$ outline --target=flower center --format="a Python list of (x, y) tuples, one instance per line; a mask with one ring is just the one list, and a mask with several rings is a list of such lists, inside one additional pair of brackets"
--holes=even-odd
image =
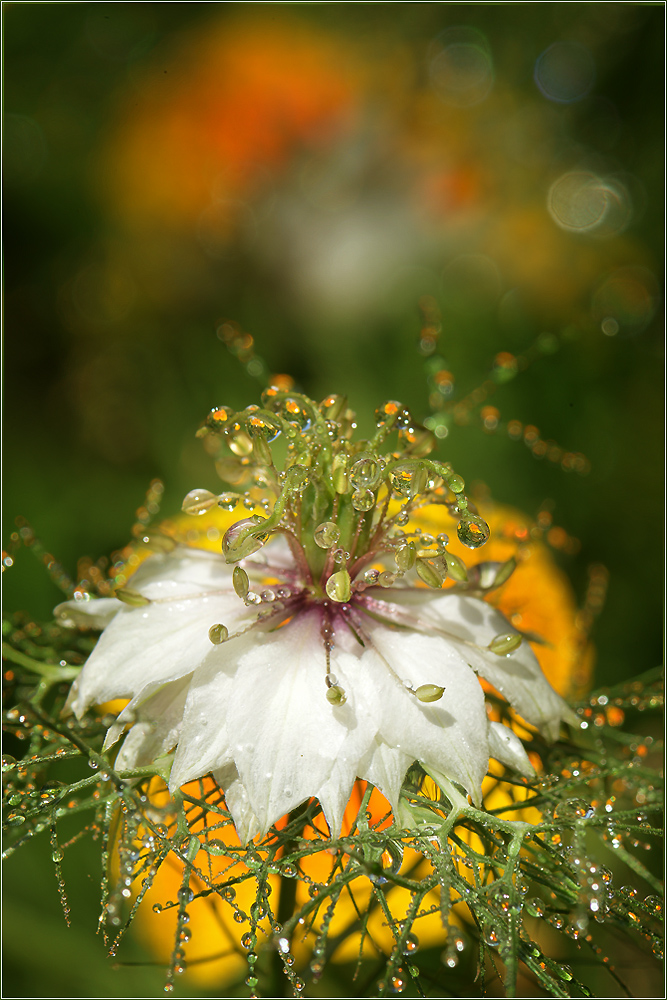
[[(375, 411), (376, 430), (370, 439), (355, 440), (356, 419), (343, 396), (330, 395), (318, 405), (303, 395), (283, 392), (272, 386), (263, 393), (262, 408), (254, 405), (236, 413), (224, 406), (214, 407), (198, 433), (214, 457), (219, 476), (238, 491), (214, 494), (207, 490), (194, 490), (184, 499), (183, 510), (196, 516), (217, 505), (231, 511), (241, 502), (249, 514), (232, 525), (223, 537), (222, 553), (233, 569), (233, 588), (246, 605), (263, 605), (250, 628), (260, 625), (282, 626), (307, 611), (320, 614), (320, 633), (325, 654), (327, 698), (334, 704), (343, 704), (346, 694), (331, 671), (331, 655), (337, 630), (349, 629), (364, 646), (364, 616), (382, 617), (376, 598), (363, 592), (371, 587), (390, 588), (412, 569), (426, 586), (439, 590), (447, 577), (460, 584), (469, 580), (465, 563), (448, 550), (449, 538), (444, 532), (433, 536), (410, 526), (411, 517), (421, 506), (443, 505), (457, 524), (458, 540), (473, 550), (489, 539), (489, 528), (464, 493), (464, 481), (449, 464), (429, 457), (437, 441), (432, 432), (416, 424), (405, 405), (389, 400)], [(257, 572), (252, 563), (239, 564), (260, 550), (273, 535), (285, 539), (293, 559), (292, 567), (266, 565), (266, 577), (278, 577), (288, 585), (253, 591), (248, 572)], [(438, 700), (444, 689), (428, 683), (416, 689), (404, 684), (422, 702)], [(232, 638), (223, 624), (212, 625), (208, 636), (215, 645)]]
[(376, 431), (370, 439), (355, 441), (356, 419), (343, 396), (329, 396), (318, 405), (304, 396), (270, 387), (262, 396), (263, 407), (251, 406), (236, 414), (225, 406), (213, 408), (199, 432), (215, 457), (218, 474), (232, 486), (245, 487), (244, 492), (213, 493), (195, 489), (184, 499), (183, 510), (198, 515), (216, 504), (231, 510), (241, 501), (248, 510), (262, 510), (238, 521), (225, 534), (222, 547), (226, 562), (236, 564), (259, 550), (272, 535), (281, 534), (290, 546), (300, 584), (316, 599), (343, 604), (370, 585), (389, 587), (412, 568), (429, 587), (440, 588), (448, 575), (457, 581), (467, 579), (465, 564), (448, 550), (448, 536), (406, 530), (413, 512), (423, 505), (443, 504), (457, 523), (458, 538), (471, 549), (486, 542), (490, 530), (464, 493), (464, 481), (449, 464), (428, 457), (437, 441), (431, 432), (415, 423), (404, 405), (390, 400), (375, 410)]

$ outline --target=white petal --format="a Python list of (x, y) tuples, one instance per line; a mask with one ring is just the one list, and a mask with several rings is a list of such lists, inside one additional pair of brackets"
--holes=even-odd
[(153, 555), (141, 563), (127, 584), (130, 588), (153, 600), (178, 596), (190, 596), (204, 592), (220, 590), (230, 591), (232, 587), (231, 567), (227, 565), (222, 555), (204, 550), (179, 547), (170, 553)]
[(59, 604), (54, 610), (54, 615), (59, 622), (66, 627), (78, 627), (104, 629), (118, 612), (124, 607), (123, 603), (115, 598), (97, 598), (89, 600), (72, 600)]
[(534, 777), (535, 771), (519, 738), (509, 727), (497, 722), (491, 722), (489, 728), (489, 752), (492, 757), (526, 777)]
[(361, 776), (361, 760), (369, 755), (369, 745), (373, 747), (376, 725), (369, 713), (362, 704), (357, 701), (352, 690), (342, 713), (337, 710), (341, 717), (347, 716), (348, 728), (344, 741), (333, 763), (330, 776), (321, 787), (312, 793), (319, 800), (333, 837), (340, 835), (344, 815), (356, 777)]
[[(477, 679), (455, 646), (436, 637), (394, 629), (365, 618), (362, 628), (372, 646), (363, 651), (363, 661), (355, 678), (355, 692), (377, 715), (379, 734), (387, 744), (408, 756), (440, 770), (459, 783), (478, 801), (482, 779), (488, 767), (487, 720), (483, 693)], [(445, 692), (441, 701), (428, 704), (422, 703), (405, 689), (404, 681), (410, 681), (414, 688), (426, 683), (444, 686)]]
[[(501, 693), (507, 700), (526, 720), (539, 728), (552, 740), (558, 737), (561, 719), (572, 720), (573, 714), (567, 705), (548, 683), (528, 642), (524, 640), (519, 648), (507, 656), (498, 656), (487, 648), (494, 637), (501, 634), (516, 634), (515, 630), (501, 613), (484, 601), (463, 595), (437, 592), (421, 601), (423, 591), (402, 589), (388, 595), (396, 606), (394, 615), (416, 629), (436, 630), (458, 648), (469, 664)], [(407, 617), (402, 619), (402, 611), (407, 613)]]
[(190, 679), (188, 675), (170, 683), (151, 685), (147, 694), (146, 688), (123, 709), (111, 731), (131, 720), (136, 720), (125, 738), (114, 765), (117, 770), (125, 770), (146, 765), (174, 747), (179, 739), (186, 697)]
[(231, 814), (239, 838), (243, 844), (247, 843), (260, 832), (260, 826), (257, 818), (250, 807), (247, 794), (239, 778), (235, 765), (232, 763), (213, 772), (213, 776), (224, 792), (225, 800), (228, 809)]
[(67, 705), (80, 717), (89, 705), (121, 697), (133, 697), (153, 682), (167, 682), (194, 671), (213, 647), (208, 637), (208, 631), (211, 625), (221, 622), (233, 630), (249, 613), (236, 595), (227, 593), (180, 599), (166, 603), (153, 603), (139, 607), (124, 606), (106, 628), (71, 690)]
[[(182, 781), (185, 773), (180, 761), (187, 756), (191, 768), (213, 767), (210, 749), (202, 744), (198, 762), (184, 746), (198, 735), (194, 731), (203, 712), (225, 721), (230, 748), (250, 806), (264, 833), (274, 821), (310, 797), (322, 794), (332, 827), (338, 826), (356, 774), (358, 760), (375, 735), (366, 713), (356, 710), (351, 698), (345, 705), (333, 706), (326, 698), (324, 650), (320, 636), (320, 613), (303, 612), (289, 624), (270, 634), (253, 633), (251, 641), (236, 640), (235, 676), (215, 668), (211, 661), (197, 672), (192, 683), (181, 742), (172, 773), (172, 785)], [(219, 739), (215, 746), (223, 751)]]
[(333, 829), (337, 829), (355, 777), (359, 758), (373, 740), (375, 732), (363, 705), (358, 705), (351, 690), (347, 686), (348, 702), (335, 707), (326, 699), (324, 651), (320, 636), (320, 613), (304, 613), (296, 620), (272, 635), (261, 646), (255, 645), (242, 660), (227, 713), (227, 724), (240, 777), (248, 792), (250, 801), (264, 831), (279, 817), (311, 796), (322, 794), (325, 813)]
[(408, 767), (412, 764), (413, 760), (410, 756), (390, 746), (383, 741), (377, 740), (360, 763), (358, 776), (369, 781), (388, 799), (395, 817), (398, 822), (400, 792)]
[[(188, 781), (201, 777), (210, 771), (227, 766), (233, 762), (233, 758), (225, 720), (227, 706), (233, 687), (238, 664), (243, 652), (252, 647), (260, 633), (252, 633), (233, 639), (212, 650), (192, 677), (184, 711), (182, 733), (171, 770), (169, 787), (172, 792)], [(252, 704), (246, 709), (252, 714)]]

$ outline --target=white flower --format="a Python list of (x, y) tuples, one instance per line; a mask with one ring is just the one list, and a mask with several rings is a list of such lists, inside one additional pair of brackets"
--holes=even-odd
[[(398, 816), (400, 790), (408, 767), (417, 760), (435, 777), (455, 782), (478, 803), (490, 756), (527, 776), (533, 771), (521, 743), (509, 727), (489, 721), (480, 677), (491, 683), (522, 717), (554, 739), (570, 710), (548, 684), (528, 643), (465, 580), (465, 568), (446, 552), (446, 541), (417, 536), (420, 549), (400, 527), (419, 492), (408, 499), (399, 518), (387, 519), (386, 490), (371, 463), (390, 469), (390, 487), (400, 488), (403, 472), (414, 478), (425, 463), (377, 459), (375, 450), (365, 449), (327, 509), (314, 492), (317, 528), (305, 518), (304, 465), (285, 477), (270, 518), (252, 517), (226, 533), (224, 555), (183, 547), (147, 558), (133, 576), (123, 597), (66, 602), (56, 610), (62, 620), (105, 629), (70, 694), (69, 707), (80, 717), (90, 706), (118, 698), (131, 699), (107, 734), (106, 747), (112, 746), (129, 726), (114, 765), (122, 774), (173, 752), (169, 784), (171, 791), (211, 772), (220, 784), (242, 840), (264, 834), (277, 819), (312, 796), (319, 799), (332, 833), (338, 833), (355, 778), (368, 779), (384, 793)], [(457, 477), (436, 469), (451, 478), (422, 484), (431, 501), (454, 487), (459, 514), (468, 512)], [(354, 470), (365, 476), (374, 505), (344, 503), (345, 496), (356, 496)], [(363, 568), (385, 564), (388, 552), (396, 563), (395, 571)], [(367, 544), (349, 552), (365, 528)], [(447, 572), (460, 583), (441, 590)], [(318, 484), (311, 463), (305, 485)], [(270, 533), (282, 533), (254, 555)]]
[[(118, 738), (128, 722), (133, 723), (115, 762), (120, 771), (145, 765), (175, 748), (170, 790), (212, 771), (222, 788), (242, 839), (265, 833), (278, 818), (313, 795), (319, 799), (332, 830), (338, 832), (355, 777), (365, 778), (378, 787), (396, 810), (405, 771), (414, 760), (460, 784), (477, 803), (490, 755), (527, 775), (532, 769), (520, 743), (509, 728), (489, 722), (477, 673), (501, 692), (519, 713), (555, 738), (566, 708), (545, 679), (527, 642), (507, 656), (496, 655), (487, 648), (497, 634), (514, 634), (504, 617), (484, 601), (457, 593), (419, 589), (370, 587), (346, 604), (311, 601), (291, 580), (263, 589), (267, 616), (254, 627), (258, 607), (241, 602), (232, 587), (231, 571), (220, 555), (180, 547), (170, 554), (151, 556), (132, 577), (132, 590), (151, 601), (134, 607), (115, 599), (68, 602), (57, 611), (77, 624), (107, 626), (70, 695), (70, 706), (80, 717), (89, 706), (118, 698), (131, 699), (107, 737), (107, 746)], [(419, 689), (428, 685), (445, 688), (439, 701), (421, 702)], [(224, 621), (230, 637), (220, 644), (210, 642), (209, 629)], [(251, 574), (277, 578), (284, 568), (265, 564), (255, 569), (246, 561)], [(347, 694), (343, 705), (328, 700), (326, 680)], [(327, 674), (323, 629), (329, 648), (330, 670)], [(279, 610), (268, 597), (280, 591)]]

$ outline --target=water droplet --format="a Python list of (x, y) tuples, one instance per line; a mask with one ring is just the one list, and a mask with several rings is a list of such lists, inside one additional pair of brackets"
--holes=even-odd
[[(277, 943), (278, 949), (282, 954), (288, 954), (290, 950), (290, 940), (284, 937), (279, 938)], [(290, 877), (294, 877), (291, 874)], [(296, 871), (293, 872), (296, 874)]]
[(17, 762), (15, 758), (10, 755), (3, 755), (2, 760), (2, 771), (7, 772), (17, 767)]
[[(406, 426), (410, 421), (410, 414), (402, 403), (392, 400), (388, 400), (376, 409), (374, 414), (376, 425), (379, 427), (383, 426), (394, 419), (398, 426)], [(397, 424), (399, 416), (401, 420), (406, 420), (406, 423)]]
[(360, 512), (365, 512), (369, 510), (374, 506), (375, 500), (375, 496), (371, 489), (357, 489), (352, 495), (351, 503), (354, 509)]
[(434, 684), (423, 684), (418, 687), (414, 693), (417, 698), (420, 702), (429, 703), (440, 700), (444, 694), (445, 688)]
[(222, 432), (229, 424), (230, 419), (234, 416), (234, 411), (230, 408), (226, 406), (216, 406), (211, 409), (206, 418), (206, 424), (209, 428), (218, 432)]
[(229, 902), (233, 901), (236, 896), (236, 890), (232, 887), (227, 887), (222, 890), (221, 894), (224, 899)]
[(202, 515), (218, 502), (218, 496), (205, 489), (194, 489), (187, 494), (182, 503), (182, 512), (196, 516)]
[(222, 624), (215, 624), (209, 629), (208, 634), (209, 640), (214, 644), (220, 644), (226, 641), (229, 635), (227, 627)]
[(243, 947), (247, 950), (252, 949), (254, 942), (254, 938), (252, 934), (246, 932), (241, 938), (241, 943)]
[(340, 528), (334, 522), (326, 521), (317, 526), (314, 533), (314, 538), (317, 545), (321, 548), (328, 549), (338, 542), (340, 537)]
[[(380, 482), (385, 466), (384, 462), (369, 454), (365, 454), (356, 458), (351, 467), (349, 474), (349, 480), (359, 493), (374, 489)], [(368, 509), (356, 507), (353, 494), (353, 505), (358, 509)]]
[(395, 994), (403, 992), (407, 983), (407, 979), (405, 971), (401, 968), (397, 968), (392, 976), (390, 977), (389, 984), (390, 991)]
[(345, 568), (332, 574), (326, 582), (326, 592), (330, 599), (339, 603), (345, 603), (350, 599), (351, 591), (351, 583), (349, 574)]
[(306, 429), (310, 422), (309, 417), (307, 412), (299, 400), (295, 398), (289, 397), (282, 401), (280, 409), (282, 415), (287, 422), (297, 429)]
[(661, 898), (655, 895), (649, 895), (644, 899), (643, 906), (648, 912), (657, 917), (661, 917), (663, 910), (663, 904)]
[(347, 406), (347, 397), (343, 395), (331, 394), (322, 401), (318, 407), (328, 421), (337, 421)]
[(417, 936), (413, 933), (409, 933), (405, 938), (404, 949), (404, 955), (410, 955), (416, 952), (419, 946), (419, 940)]
[(564, 801), (558, 804), (554, 811), (554, 819), (567, 822), (570, 821), (590, 818), (594, 815), (595, 811), (585, 800), (577, 798), (573, 798)]
[(542, 917), (545, 911), (543, 901), (538, 897), (533, 897), (526, 899), (525, 908), (529, 916), (536, 917)]
[(240, 498), (238, 494), (226, 492), (220, 495), (218, 499), (218, 506), (227, 511), (232, 511), (236, 506)]
[[(280, 873), (286, 877), (293, 878), (297, 876), (297, 869), (292, 863), (288, 863), (283, 866)], [(282, 941), (287, 939), (281, 939)]]
[(501, 935), (497, 927), (489, 924), (485, 927), (483, 935), (486, 944), (492, 947), (499, 947), (501, 940)]
[(499, 634), (493, 638), (488, 646), (489, 650), (499, 656), (505, 656), (509, 655), (517, 649), (522, 644), (522, 636), (517, 633)]
[(17, 826), (22, 825), (25, 821), (25, 816), (19, 813), (8, 814), (7, 821), (11, 826)]
[(259, 515), (253, 515), (252, 517), (238, 521), (227, 530), (222, 541), (222, 551), (228, 563), (238, 562), (260, 549), (268, 538), (268, 534), (261, 531), (261, 525), (267, 519)]
[(189, 887), (185, 886), (179, 889), (177, 894), (178, 900), (181, 905), (185, 905), (193, 900), (194, 894), (192, 890)]
[(460, 520), (457, 526), (457, 534), (460, 541), (469, 548), (477, 548), (484, 544), (488, 539), (490, 535), (490, 530), (488, 525), (480, 516), (468, 514)]

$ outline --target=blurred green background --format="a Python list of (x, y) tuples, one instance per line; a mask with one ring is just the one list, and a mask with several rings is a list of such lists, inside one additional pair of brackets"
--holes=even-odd
[[(559, 556), (582, 600), (590, 563), (603, 563), (610, 571), (609, 597), (595, 629), (599, 683), (613, 683), (655, 665), (661, 658), (663, 493), (662, 380), (663, 6), (621, 4), (55, 4), (4, 4), (5, 306), (4, 527), (6, 549), (18, 514), (26, 517), (47, 549), (74, 574), (79, 556), (107, 554), (123, 545), (152, 477), (165, 481), (164, 514), (171, 514), (192, 487), (217, 488), (215, 473), (193, 433), (210, 407), (259, 401), (258, 357), (270, 373), (289, 373), (309, 396), (345, 391), (365, 427), (383, 399), (399, 398), (422, 420), (429, 412), (429, 392), (445, 405), (490, 381), (500, 426), (490, 434), (475, 411), (463, 427), (453, 422), (439, 450), (469, 482), (484, 481), (496, 499), (534, 515), (549, 500), (555, 522), (582, 543), (577, 554)], [(60, 596), (29, 552), (19, 548), (5, 577), (5, 606), (46, 617)], [(443, 317), (434, 366), (455, 376), (452, 397), (427, 384), (418, 302), (433, 295)], [(541, 437), (589, 460), (588, 474), (563, 471), (560, 460), (540, 460), (506, 432), (509, 420), (537, 426)], [(19, 915), (11, 940), (52, 934), (48, 906), (39, 932), (29, 922), (47, 894), (14, 864)], [(87, 978), (76, 985), (64, 974), (61, 995), (124, 995), (94, 942), (85, 945)], [(235, 360), (215, 333), (229, 320), (254, 337), (254, 354)], [(76, 916), (77, 932), (53, 931), (51, 958), (81, 953), (85, 921)], [(520, 359), (543, 333), (533, 364), (504, 382), (494, 361), (501, 351)], [(29, 996), (45, 970), (17, 955), (15, 995)]]

